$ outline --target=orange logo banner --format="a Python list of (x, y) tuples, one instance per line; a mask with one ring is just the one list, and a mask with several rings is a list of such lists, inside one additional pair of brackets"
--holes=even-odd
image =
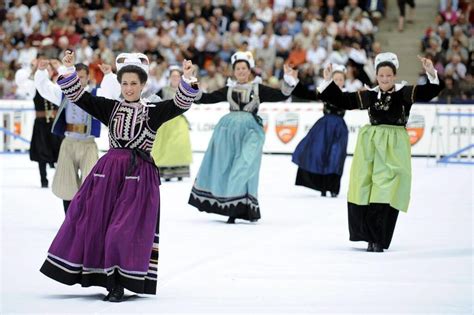
[(281, 141), (286, 144), (292, 140), (295, 136), (297, 132), (299, 124), (299, 116), (297, 113), (289, 112), (281, 112), (276, 117), (276, 122), (275, 126), (277, 135), (280, 140)]

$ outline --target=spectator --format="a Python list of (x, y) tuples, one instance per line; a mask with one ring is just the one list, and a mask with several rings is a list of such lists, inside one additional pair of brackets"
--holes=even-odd
[(310, 63), (310, 65), (314, 68), (316, 72), (319, 72), (320, 68), (327, 56), (327, 52), (325, 48), (319, 45), (319, 40), (316, 38), (314, 38), (311, 47), (307, 50), (306, 55), (306, 61)]
[(323, 17), (325, 21), (327, 16), (331, 16), (333, 17), (332, 20), (336, 22), (336, 23), (340, 21), (339, 7), (338, 9), (336, 5), (336, 0), (327, 0), (326, 6), (322, 9), (322, 17)]
[(223, 75), (218, 72), (216, 67), (214, 63), (209, 63), (206, 69), (207, 74), (208, 75), (203, 77), (200, 81), (202, 86), (201, 88), (203, 91), (207, 93), (211, 93), (225, 86), (226, 81)]
[[(75, 51), (75, 56), (77, 63), (83, 63), (87, 65), (89, 65), (94, 53), (94, 50), (90, 47), (89, 42), (87, 38), (83, 38), (80, 42), (80, 47), (78, 47)], [(113, 63), (109, 63), (107, 64), (111, 64)]]
[(277, 52), (277, 56), (281, 57), (285, 60), (288, 56), (292, 45), (292, 37), (289, 33), (288, 28), (284, 25), (281, 29), (281, 35), (277, 35), (276, 37), (276, 41), (275, 43)]
[(25, 5), (23, 4), (21, 0), (14, 0), (14, 6), (9, 9), (9, 12), (13, 13), (15, 19), (22, 20), (24, 19), (29, 12), (29, 8)]
[(445, 83), (445, 87), (438, 96), (438, 100), (442, 102), (445, 102), (449, 104), (454, 100), (460, 99), (461, 97), (461, 92), (457, 83), (451, 76), (446, 76), (444, 79)]
[(297, 20), (296, 12), (292, 11), (289, 11), (287, 15), (287, 19), (288, 20), (283, 23), (283, 27), (286, 27), (289, 35), (294, 36), (299, 33), (301, 32), (302, 28), (301, 22)]
[(304, 49), (299, 41), (295, 40), (293, 44), (293, 46), (289, 54), (288, 59), (286, 63), (292, 68), (298, 68), (298, 67), (306, 62), (306, 50)]
[(255, 10), (255, 14), (258, 20), (262, 22), (265, 25), (271, 23), (273, 15), (273, 11), (270, 6), (268, 0), (259, 0), (258, 3), (257, 7)]
[(453, 54), (451, 58), (449, 63), (446, 65), (445, 70), (445, 75), (447, 76), (451, 76), (456, 80), (461, 80), (465, 78), (467, 70), (466, 66), (461, 62), (461, 56), (458, 54)]
[(314, 36), (315, 35), (312, 35), (308, 26), (309, 25), (303, 25), (302, 30), (302, 32), (297, 34), (295, 37), (295, 41), (299, 41), (303, 49), (307, 50), (308, 49), (309, 49), (312, 43)]

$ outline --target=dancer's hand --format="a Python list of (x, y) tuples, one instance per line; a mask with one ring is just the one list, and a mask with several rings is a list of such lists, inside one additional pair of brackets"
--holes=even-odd
[(296, 80), (298, 79), (298, 70), (295, 70), (291, 68), (291, 67), (286, 64), (284, 64), (284, 74), (288, 75), (292, 77)]
[(436, 72), (434, 68), (434, 66), (431, 60), (427, 58), (422, 57), (418, 55), (417, 56), (418, 58), (421, 62), (424, 69), (431, 77), (435, 77), (436, 76)]
[(329, 81), (331, 80), (332, 72), (332, 65), (330, 62), (326, 67), (323, 72), (323, 77), (325, 81)]
[(68, 67), (73, 67), (74, 65), (75, 58), (74, 57), (74, 52), (70, 50), (66, 50), (62, 61), (64, 66)]
[(192, 61), (188, 60), (185, 59), (182, 64), (183, 75), (186, 79), (191, 80), (194, 75), (194, 73), (195, 69), (193, 64)]

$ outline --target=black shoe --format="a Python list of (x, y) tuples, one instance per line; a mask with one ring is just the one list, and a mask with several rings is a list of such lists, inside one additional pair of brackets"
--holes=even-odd
[(326, 197), (326, 191), (322, 191), (321, 194), (322, 197)]
[(172, 180), (170, 178), (166, 178), (165, 181), (166, 182), (170, 182)]
[(118, 285), (112, 289), (109, 294), (110, 295), (108, 300), (110, 301), (108, 302), (119, 302), (123, 301), (124, 292), (124, 288), (122, 286)]
[(229, 217), (226, 223), (229, 224), (235, 224), (235, 222), (236, 218), (234, 217)]
[(368, 243), (367, 252), (373, 252), (374, 250), (374, 243), (370, 242)]
[(48, 188), (48, 181), (46, 180), (47, 181), (42, 181), (41, 184), (41, 188)]
[(334, 192), (331, 192), (331, 196), (332, 198), (336, 198), (338, 194)]
[(184, 179), (182, 177), (178, 177), (178, 181), (182, 181)]
[(373, 251), (376, 252), (384, 252), (383, 246), (381, 244), (375, 243), (374, 246)]
[(111, 294), (110, 290), (108, 294), (109, 295), (106, 295), (103, 299), (103, 301), (109, 301)]

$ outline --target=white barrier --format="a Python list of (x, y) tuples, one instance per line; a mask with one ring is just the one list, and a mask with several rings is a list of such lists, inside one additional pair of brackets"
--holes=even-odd
[[(467, 112), (474, 113), (474, 104), (415, 104), (412, 108), (407, 128), (411, 138), (413, 155), (445, 155), (460, 147), (472, 144), (472, 116), (449, 117), (437, 120), (436, 111)], [(260, 106), (259, 115), (263, 118), (266, 137), (264, 152), (273, 153), (292, 153), (299, 142), (318, 119), (323, 115), (321, 103), (265, 103)], [(0, 100), (0, 117), (2, 118), (0, 126), (0, 151), (24, 151), (30, 149), (27, 141), (31, 140), (32, 128), (35, 115), (32, 101)], [(205, 151), (215, 126), (221, 117), (229, 112), (229, 107), (227, 103), (221, 103), (210, 105), (195, 105), (185, 114), (191, 126), (191, 138), (193, 151)], [(353, 153), (359, 128), (368, 123), (368, 116), (366, 111), (346, 111), (345, 120), (349, 129), (348, 153)], [(107, 128), (103, 127), (101, 137), (98, 141), (99, 150), (108, 150)], [(441, 136), (444, 145), (438, 145), (440, 140), (434, 136)], [(16, 134), (22, 138), (12, 136), (11, 132)]]

